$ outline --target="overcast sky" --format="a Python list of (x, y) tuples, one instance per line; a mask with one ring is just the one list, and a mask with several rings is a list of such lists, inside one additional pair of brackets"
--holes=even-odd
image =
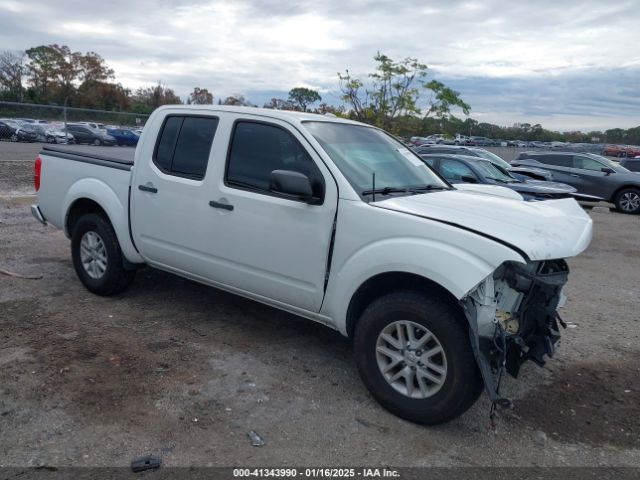
[(339, 104), (337, 73), (347, 68), (355, 76), (365, 77), (374, 67), (373, 57), (378, 50), (395, 59), (414, 57), (429, 65), (431, 76), (455, 88), (472, 108), (471, 117), (505, 126), (518, 122), (541, 123), (544, 127), (561, 130), (640, 126), (640, 1), (564, 0), (483, 0), (479, 1), (271, 0), (186, 1), (172, 0), (110, 0), (103, 2), (72, 0), (0, 0), (0, 50), (22, 50), (41, 44), (65, 44), (75, 51), (94, 51), (103, 56), (116, 73), (117, 80), (131, 89), (161, 81), (185, 99), (194, 86), (206, 88), (217, 98), (240, 93), (259, 106), (273, 96), (285, 98), (290, 88), (301, 85), (317, 89), (328, 103)]

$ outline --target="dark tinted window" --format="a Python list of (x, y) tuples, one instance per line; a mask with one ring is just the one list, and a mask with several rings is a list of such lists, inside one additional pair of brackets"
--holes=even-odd
[(636, 159), (632, 160), (625, 160), (621, 162), (621, 165), (625, 167), (627, 169), (634, 172), (640, 172), (640, 159), (634, 160)]
[(541, 163), (563, 167), (573, 167), (573, 159), (571, 155), (534, 155), (530, 157), (534, 159)]
[(216, 118), (193, 117), (185, 117), (178, 138), (171, 168), (172, 172), (200, 178), (204, 177), (213, 140), (218, 121)]
[(428, 165), (433, 167), (435, 162), (435, 158), (431, 157), (423, 156), (421, 156), (422, 160), (426, 162)]
[(453, 181), (462, 181), (462, 176), (469, 176), (474, 178), (478, 178), (469, 166), (457, 160), (442, 158), (440, 161), (440, 172), (442, 176), (448, 180)]
[(179, 131), (184, 117), (177, 117), (168, 117), (166, 120), (161, 133), (154, 160), (158, 167), (165, 171), (169, 171), (170, 169), (174, 150)]
[(324, 189), (324, 182), (320, 171), (306, 151), (289, 132), (279, 127), (251, 122), (238, 122), (235, 128), (231, 145), (226, 175), (226, 182), (232, 186), (245, 187), (265, 191), (270, 191), (270, 175), (273, 170), (288, 170), (303, 173), (311, 180), (314, 196), (318, 198), (322, 197)]
[(218, 122), (217, 118), (194, 116), (170, 116), (166, 120), (161, 133), (154, 159), (156, 165), (162, 169), (165, 173), (197, 179), (204, 178), (211, 148)]

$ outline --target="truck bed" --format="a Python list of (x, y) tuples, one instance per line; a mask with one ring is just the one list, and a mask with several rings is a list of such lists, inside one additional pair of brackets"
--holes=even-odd
[(43, 146), (41, 153), (48, 156), (66, 159), (86, 163), (94, 164), (124, 170), (130, 170), (133, 164), (133, 158), (135, 153), (135, 149), (119, 149), (116, 147), (109, 147), (117, 150), (117, 156), (107, 156), (89, 151), (97, 147), (69, 146), (65, 147)]

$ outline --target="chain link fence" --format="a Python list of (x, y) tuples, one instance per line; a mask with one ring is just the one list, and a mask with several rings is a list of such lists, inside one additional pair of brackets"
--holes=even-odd
[(0, 101), (0, 119), (4, 118), (37, 120), (41, 120), (53, 123), (57, 123), (90, 122), (98, 124), (136, 128), (142, 128), (147, 120), (148, 115), (128, 112), (120, 112), (103, 110), (47, 105), (13, 102)]

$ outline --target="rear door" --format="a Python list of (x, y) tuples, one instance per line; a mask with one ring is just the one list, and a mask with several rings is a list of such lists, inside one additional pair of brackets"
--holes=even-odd
[(536, 161), (538, 164), (527, 161), (529, 159), (522, 159), (523, 163), (545, 169), (553, 174), (553, 181), (568, 184), (577, 187), (579, 176), (573, 169), (573, 155), (551, 154), (533, 154), (530, 158)]
[(213, 242), (217, 241), (215, 221), (208, 203), (211, 197), (210, 188), (205, 181), (211, 174), (210, 163), (225, 160), (211, 155), (212, 144), (219, 139), (216, 134), (219, 120), (217, 116), (199, 115), (169, 115), (164, 120), (151, 158), (137, 158), (131, 192), (131, 225), (134, 241), (141, 254), (149, 264), (172, 270), (209, 279), (212, 261), (209, 255)]

